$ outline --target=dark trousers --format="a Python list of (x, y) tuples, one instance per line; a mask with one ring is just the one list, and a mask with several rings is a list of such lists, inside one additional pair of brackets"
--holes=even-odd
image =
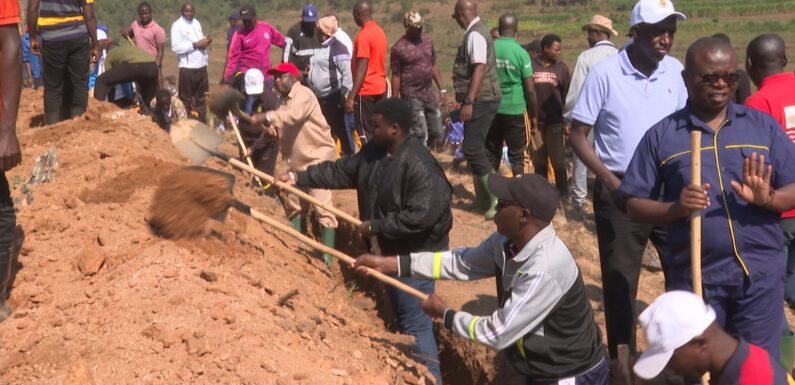
[(14, 206), (10, 194), (9, 184), (4, 171), (0, 177), (0, 305), (4, 302), (7, 296), (7, 292), (10, 288), (8, 286), (10, 280), (12, 265), (12, 251), (16, 221)]
[(635, 353), (635, 303), (642, 260), (647, 243), (650, 240), (661, 257), (666, 235), (665, 227), (640, 224), (634, 222), (614, 204), (607, 189), (600, 183), (596, 183), (594, 191), (594, 208), (596, 229), (599, 249), (608, 346), (611, 359), (617, 357), (617, 344), (628, 344), (631, 352)]
[[(420, 308), (420, 301), (415, 297), (388, 285), (387, 290), (393, 306), (393, 310), (397, 316), (401, 332), (411, 335), (415, 338), (413, 349), (414, 359), (426, 366), (436, 379), (436, 384), (442, 384), (441, 373), (438, 355), (438, 349), (433, 330), (433, 320)], [(424, 293), (429, 294), (434, 293), (435, 280), (421, 280), (410, 278), (397, 278), (403, 283)]]
[(197, 69), (179, 68), (179, 73), (178, 88), (179, 98), (183, 103), (189, 118), (196, 118), (205, 123), (207, 122), (206, 115), (206, 103), (205, 105), (206, 94), (209, 90), (207, 67)]
[(787, 258), (787, 263), (784, 294), (787, 303), (795, 305), (795, 218), (783, 218), (780, 223), (785, 236), (786, 241), (784, 249), (784, 253)]
[(94, 98), (98, 100), (106, 100), (109, 90), (116, 85), (129, 82), (135, 82), (141, 95), (143, 103), (144, 110), (148, 109), (151, 101), (154, 97), (158, 86), (158, 68), (156, 63), (151, 62), (149, 63), (122, 63), (115, 65), (109, 70), (100, 75), (97, 79), (94, 90)]
[[(785, 320), (782, 302), (784, 293), (783, 282), (783, 277), (764, 277), (752, 283), (746, 279), (744, 283), (736, 286), (703, 284), (704, 299), (716, 311), (716, 321), (731, 335), (743, 338), (749, 342), (766, 349), (774, 362), (779, 362), (782, 324)], [(692, 291), (692, 283), (687, 279), (677, 280), (684, 283), (677, 285), (669, 285), (668, 290), (683, 290)], [(734, 258), (732, 255), (726, 258)]]
[(45, 120), (46, 124), (53, 124), (85, 113), (88, 100), (88, 82), (90, 69), (89, 65), (90, 59), (90, 46), (88, 37), (56, 42), (42, 42), (42, 78), (44, 86), (44, 100)]
[(596, 366), (581, 374), (569, 378), (561, 379), (554, 381), (541, 381), (541, 382), (529, 380), (527, 382), (528, 385), (561, 385), (565, 384), (570, 385), (610, 385), (610, 379), (608, 363), (606, 359), (602, 359)]
[(355, 146), (352, 133), (348, 131), (345, 122), (345, 115), (344, 106), (342, 100), (341, 92), (337, 91), (325, 97), (318, 98), (319, 103), (323, 114), (331, 128), (332, 134), (340, 141), (343, 156), (355, 153)]
[(508, 158), (511, 164), (512, 172), (514, 176), (524, 174), (529, 161), (525, 156), (525, 152), (527, 148), (527, 134), (525, 123), (524, 115), (514, 115), (496, 114), (496, 115), (486, 138), (485, 148), (490, 163), (493, 169), (498, 173), (502, 157), (502, 148), (505, 143), (508, 147)]
[(473, 111), (471, 119), (464, 123), (464, 136), (462, 144), (462, 150), (472, 173), (477, 176), (486, 175), (494, 170), (486, 154), (486, 138), (491, 127), (500, 104), (499, 100), (491, 102), (478, 102), (473, 105)]
[(533, 162), (535, 173), (546, 178), (548, 174), (547, 159), (550, 159), (554, 171), (557, 189), (562, 196), (568, 195), (568, 186), (564, 148), (565, 141), (563, 133), (564, 123), (557, 124), (539, 124), (539, 129), (543, 138), (543, 145), (535, 152)]
[(379, 95), (358, 95), (356, 98), (354, 108), (354, 113), (355, 127), (360, 138), (361, 144), (364, 145), (370, 138), (374, 128), (373, 113), (375, 104), (386, 97), (386, 93)]
[[(254, 146), (251, 158), (253, 164), (256, 169), (270, 175), (275, 175), (275, 171), (279, 150), (279, 144), (277, 140), (273, 139), (260, 140), (254, 141), (244, 138), (244, 143), (247, 148)], [(245, 160), (245, 153), (244, 155), (240, 149), (240, 157)]]

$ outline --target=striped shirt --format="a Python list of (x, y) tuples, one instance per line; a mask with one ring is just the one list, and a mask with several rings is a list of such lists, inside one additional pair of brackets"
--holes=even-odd
[(44, 43), (51, 42), (56, 42), (77, 39), (87, 39), (89, 35), (84, 18), (83, 7), (87, 5), (93, 5), (94, 0), (41, 0), (39, 10), (38, 27), (40, 31), (40, 37)]

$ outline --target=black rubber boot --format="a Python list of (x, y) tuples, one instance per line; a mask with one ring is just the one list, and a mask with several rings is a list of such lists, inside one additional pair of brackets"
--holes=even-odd
[(10, 315), (11, 311), (6, 302), (10, 288), (10, 281), (12, 266), (14, 233), (16, 225), (14, 208), (10, 203), (4, 204), (0, 203), (0, 323)]

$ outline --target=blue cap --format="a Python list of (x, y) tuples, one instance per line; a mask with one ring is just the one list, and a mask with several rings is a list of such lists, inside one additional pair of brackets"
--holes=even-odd
[(307, 22), (316, 22), (318, 19), (318, 14), (316, 6), (310, 3), (311, 4), (306, 4), (303, 8), (302, 17), (302, 21)]
[(239, 11), (234, 11), (230, 13), (228, 19), (235, 20), (239, 20), (241, 19), (241, 15)]

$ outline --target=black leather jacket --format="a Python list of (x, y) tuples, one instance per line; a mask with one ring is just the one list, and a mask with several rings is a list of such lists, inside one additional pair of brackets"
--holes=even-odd
[(422, 251), (438, 251), (447, 249), (449, 240), (448, 233), (452, 226), (451, 199), (452, 189), (442, 168), (424, 145), (417, 138), (409, 137), (391, 155), (371, 142), (365, 145), (358, 153), (333, 161), (324, 162), (310, 167), (297, 175), (297, 185), (301, 187), (333, 189), (357, 188), (359, 213), (362, 220), (371, 220), (372, 233), (377, 235), (382, 254), (389, 255)]

